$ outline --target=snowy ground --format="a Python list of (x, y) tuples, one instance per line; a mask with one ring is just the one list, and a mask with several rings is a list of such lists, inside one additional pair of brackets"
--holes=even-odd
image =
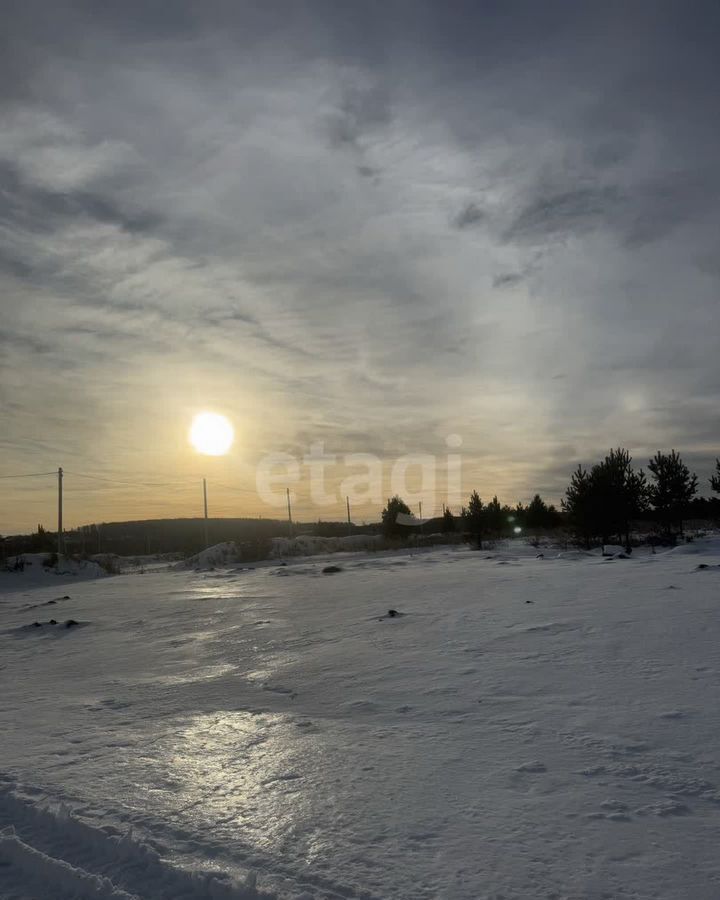
[[(167, 571), (37, 585), (9, 573), (0, 577), (0, 898), (82, 898), (354, 898), (473, 900), (599, 900), (604, 897), (718, 900), (720, 889), (717, 841), (720, 825), (720, 542), (709, 541), (654, 556), (608, 560), (576, 554), (536, 560), (530, 547), (513, 558), (449, 548), (424, 553), (317, 558), (241, 571)], [(321, 573), (328, 563), (343, 567), (335, 574)], [(390, 607), (405, 615), (383, 619)]]

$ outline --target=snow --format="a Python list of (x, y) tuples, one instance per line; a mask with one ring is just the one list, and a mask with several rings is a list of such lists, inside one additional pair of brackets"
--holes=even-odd
[(272, 557), (281, 558), (288, 556), (309, 556), (332, 553), (345, 552), (353, 552), (377, 549), (382, 545), (383, 540), (382, 535), (362, 534), (331, 537), (326, 537), (311, 535), (300, 535), (294, 538), (277, 537), (272, 539)]
[(178, 569), (188, 569), (203, 570), (229, 566), (239, 561), (240, 557), (240, 552), (236, 542), (223, 542), (207, 548), (200, 552), (177, 564)]
[[(26, 553), (19, 556), (24, 562), (24, 569), (15, 571), (10, 565), (8, 569), (0, 569), (0, 593), (32, 588), (48, 585), (57, 585), (75, 582), (80, 580), (104, 578), (108, 574), (99, 562), (91, 559), (79, 560), (62, 556), (55, 566), (47, 566), (43, 564), (52, 555), (45, 553), (34, 554)], [(11, 557), (8, 563), (13, 564), (17, 557)]]
[[(279, 537), (271, 539), (270, 559), (282, 559), (288, 557), (306, 557), (332, 553), (367, 551), (379, 548), (382, 543), (382, 536), (361, 534), (333, 537), (326, 537), (304, 534), (293, 538)], [(177, 568), (182, 569), (206, 570), (220, 568), (226, 568), (242, 562), (242, 549), (234, 542), (224, 542), (212, 546), (177, 564)]]
[[(419, 552), (346, 554), (334, 575), (322, 574), (336, 554), (240, 569), (149, 571), (57, 586), (7, 573), (0, 584), (0, 899), (65, 900), (70, 897), (225, 898), (484, 900), (716, 899), (720, 894), (720, 865), (716, 850), (720, 813), (720, 617), (720, 540), (708, 539), (654, 555), (636, 550), (628, 560), (578, 552), (505, 545), (485, 552), (446, 547)], [(83, 624), (62, 633), (24, 627), (53, 617)]]

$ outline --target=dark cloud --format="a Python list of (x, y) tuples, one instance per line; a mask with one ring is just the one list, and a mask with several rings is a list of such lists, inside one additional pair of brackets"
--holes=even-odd
[(358, 174), (364, 178), (375, 179), (381, 174), (381, 169), (367, 165), (358, 165), (357, 170)]
[(460, 229), (464, 229), (476, 227), (486, 221), (487, 217), (487, 213), (474, 202), (468, 202), (453, 219), (453, 224)]
[(520, 283), (526, 278), (525, 274), (517, 272), (506, 273), (493, 277), (493, 287), (497, 288), (510, 287)]
[(622, 199), (617, 189), (610, 187), (579, 187), (560, 191), (551, 190), (546, 193), (541, 193), (520, 210), (504, 233), (503, 238), (506, 242), (523, 241), (544, 242), (573, 234), (580, 234), (607, 223), (612, 217)]
[(116, 201), (108, 194), (86, 190), (48, 190), (22, 177), (17, 166), (0, 162), (0, 177), (2, 185), (0, 192), (0, 221), (12, 227), (19, 227), (31, 230), (52, 231), (69, 221), (76, 222), (86, 219), (99, 222), (116, 224), (125, 231), (149, 233), (158, 230), (162, 222), (162, 217), (152, 211), (140, 208), (132, 208)]
[(363, 136), (369, 132), (387, 124), (391, 116), (388, 96), (385, 90), (379, 86), (366, 86), (350, 84), (343, 89), (341, 99), (336, 109), (326, 117), (326, 126), (332, 146), (358, 148)]

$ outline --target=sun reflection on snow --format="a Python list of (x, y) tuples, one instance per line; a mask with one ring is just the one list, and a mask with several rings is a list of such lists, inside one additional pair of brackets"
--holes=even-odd
[(195, 716), (173, 736), (165, 759), (168, 775), (176, 785), (174, 814), (195, 828), (210, 829), (216, 839), (226, 831), (237, 837), (239, 830), (257, 846), (277, 848), (284, 834), (291, 832), (304, 805), (302, 789), (303, 768), (301, 731), (285, 715), (242, 711), (227, 711)]

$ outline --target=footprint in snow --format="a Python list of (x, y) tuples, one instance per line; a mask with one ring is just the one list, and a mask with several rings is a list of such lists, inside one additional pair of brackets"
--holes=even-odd
[(311, 721), (304, 720), (294, 722), (295, 727), (299, 728), (306, 732), (311, 733), (316, 733), (320, 731), (320, 728)]
[(262, 780), (262, 785), (266, 787), (285, 782), (300, 780), (302, 776), (296, 773), (287, 773), (271, 777), (263, 781)]
[(292, 700), (297, 697), (297, 693), (291, 688), (279, 685), (273, 685), (266, 683), (262, 683), (262, 690), (265, 691), (289, 696)]
[(627, 822), (631, 821), (631, 817), (626, 812), (611, 812), (607, 813), (603, 812), (594, 812), (586, 815), (586, 818), (590, 820), (601, 820), (617, 822)]
[(655, 816), (660, 818), (673, 817), (679, 817), (689, 815), (693, 812), (687, 805), (674, 800), (665, 800), (636, 809), (635, 813), (640, 816)]
[(622, 813), (627, 812), (628, 808), (626, 804), (620, 801), (612, 800), (608, 800), (601, 803), (601, 807), (605, 810), (611, 812), (618, 812)]
[(518, 772), (535, 774), (538, 773), (543, 773), (547, 771), (546, 765), (539, 761), (530, 761), (519, 766), (516, 770)]

